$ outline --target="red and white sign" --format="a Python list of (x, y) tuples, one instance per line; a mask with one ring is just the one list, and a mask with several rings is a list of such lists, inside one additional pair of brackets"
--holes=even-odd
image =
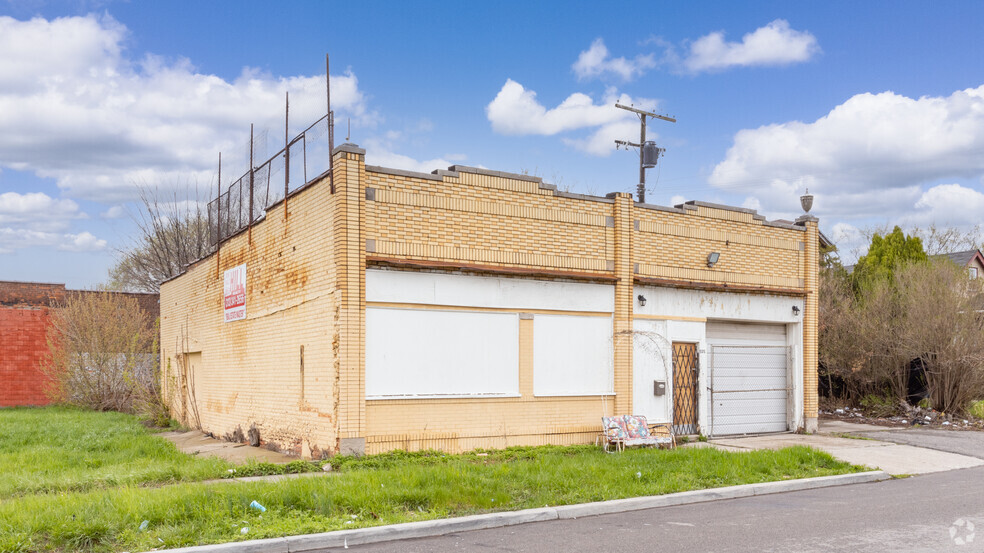
[(224, 272), (224, 321), (228, 322), (246, 319), (246, 265), (242, 264)]

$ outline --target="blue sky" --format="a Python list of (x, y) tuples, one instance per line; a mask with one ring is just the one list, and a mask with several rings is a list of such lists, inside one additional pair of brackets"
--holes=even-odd
[(367, 149), (367, 163), (427, 171), (457, 163), (536, 175), (571, 191), (595, 194), (635, 190), (638, 170), (634, 153), (614, 150), (613, 138), (638, 139), (638, 120), (611, 107), (616, 98), (677, 117), (678, 123), (651, 122), (650, 135), (667, 153), (649, 174), (647, 202), (665, 205), (696, 199), (755, 208), (770, 218), (796, 217), (799, 197), (809, 186), (823, 230), (848, 251), (862, 243), (857, 230), (885, 224), (974, 228), (984, 208), (984, 75), (984, 4), (973, 2), (772, 2), (634, 3), (434, 2), (418, 6), (408, 2), (76, 2), (0, 2), (0, 279), (65, 282), (71, 287), (91, 287), (103, 282), (119, 248), (127, 246), (135, 228), (128, 214), (140, 185), (185, 191), (191, 182), (212, 191), (218, 151), (229, 161), (223, 180), (233, 173), (252, 123), (282, 137), (283, 93), (290, 91), (292, 120), (298, 130), (323, 114), (324, 53), (330, 53), (337, 143), (351, 120), (351, 139)]

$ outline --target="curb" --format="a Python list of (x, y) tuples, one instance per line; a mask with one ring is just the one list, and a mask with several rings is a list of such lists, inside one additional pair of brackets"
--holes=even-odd
[(164, 550), (173, 553), (292, 553), (416, 538), (432, 537), (459, 532), (504, 527), (518, 524), (610, 514), (640, 510), (821, 488), (881, 481), (892, 478), (886, 473), (880, 470), (867, 472), (796, 480), (749, 484), (719, 488), (572, 505), (521, 510), (397, 524), (350, 530), (340, 530), (331, 532)]

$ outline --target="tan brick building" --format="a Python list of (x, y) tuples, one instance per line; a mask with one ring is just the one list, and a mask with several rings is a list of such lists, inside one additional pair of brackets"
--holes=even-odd
[[(174, 411), (189, 424), (238, 440), (252, 427), (269, 446), (304, 455), (428, 448), (458, 451), (479, 447), (593, 442), (604, 414), (644, 414), (653, 422), (673, 422), (680, 431), (718, 435), (817, 428), (816, 357), (818, 238), (817, 219), (805, 215), (792, 224), (766, 221), (752, 210), (695, 202), (672, 208), (635, 203), (629, 193), (595, 197), (562, 192), (538, 178), (458, 166), (431, 175), (364, 165), (364, 150), (347, 143), (334, 150), (333, 169), (267, 209), (265, 217), (161, 287), (162, 366)], [(245, 312), (240, 311), (243, 297), (228, 290), (244, 284)]]

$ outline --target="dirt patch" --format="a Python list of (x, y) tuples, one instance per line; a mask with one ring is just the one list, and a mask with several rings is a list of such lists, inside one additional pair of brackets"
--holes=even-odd
[(906, 414), (887, 417), (874, 417), (868, 416), (859, 408), (841, 407), (828, 410), (819, 410), (819, 418), (825, 420), (835, 420), (894, 428), (904, 428), (919, 425), (937, 429), (957, 431), (984, 431), (984, 420), (976, 419), (972, 417), (958, 417), (932, 410), (913, 407)]

